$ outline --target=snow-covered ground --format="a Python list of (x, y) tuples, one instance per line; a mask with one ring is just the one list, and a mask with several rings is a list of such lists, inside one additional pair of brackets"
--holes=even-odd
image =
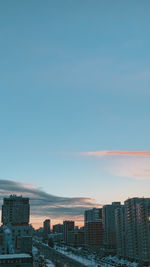
[(55, 266), (50, 260), (46, 259), (46, 267), (55, 267)]
[[(112, 256), (110, 255), (101, 259), (94, 254), (90, 253), (85, 253), (83, 256), (81, 252), (81, 256), (79, 250), (80, 249), (69, 248), (66, 246), (57, 246), (55, 245), (54, 249), (70, 258), (88, 267), (98, 267), (96, 266), (105, 267), (115, 267), (113, 266), (119, 267), (123, 265), (125, 265), (128, 267), (138, 267), (139, 264), (136, 262), (130, 262), (126, 260), (117, 258), (116, 256)], [(47, 267), (54, 267), (54, 265), (50, 260), (46, 260), (47, 262)], [(33, 248), (33, 254), (37, 255), (37, 249), (35, 248)], [(45, 245), (47, 244), (42, 244)]]
[(126, 264), (127, 267), (137, 267), (138, 265), (138, 263), (134, 262), (130, 262), (126, 260), (122, 259), (118, 259), (115, 255), (113, 258), (110, 254), (110, 256), (103, 258), (103, 260), (109, 262), (113, 264), (116, 264), (116, 266), (119, 265), (117, 266), (121, 265)]
[(70, 258), (75, 260), (83, 264), (88, 267), (93, 267), (97, 266), (96, 262), (92, 259), (90, 260), (85, 258), (81, 256), (80, 256), (73, 254), (70, 250), (69, 252), (64, 249), (66, 248), (61, 247), (57, 247), (57, 251), (58, 251), (63, 254)]
[(126, 265), (128, 267), (138, 267), (138, 263), (134, 262), (130, 262), (126, 260), (122, 259), (119, 259), (115, 256), (111, 256), (111, 255), (98, 260), (98, 259), (95, 258), (95, 255), (91, 254), (88, 254), (84, 256), (77, 255), (72, 252), (74, 251), (69, 251), (68, 252), (67, 247), (60, 247), (56, 246), (55, 248), (56, 250), (70, 258), (71, 258), (83, 264), (88, 267), (95, 267), (93, 266), (107, 267), (118, 266), (118, 267), (122, 265)]
[(38, 249), (37, 248), (33, 246), (32, 248), (32, 252), (33, 256), (37, 255), (38, 251)]
[(44, 260), (45, 266), (46, 267), (55, 267), (55, 265), (48, 259), (44, 259), (46, 258), (42, 255), (38, 255), (38, 249), (35, 247), (33, 247), (32, 250), (34, 261), (36, 261), (36, 263), (34, 263), (34, 265), (35, 267), (38, 266), (38, 261), (40, 256), (41, 257), (42, 256)]

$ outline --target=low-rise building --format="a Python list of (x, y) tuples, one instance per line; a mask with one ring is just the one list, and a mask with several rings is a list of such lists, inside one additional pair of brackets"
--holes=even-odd
[(0, 266), (3, 267), (33, 267), (33, 259), (31, 255), (27, 254), (3, 254), (5, 255), (0, 255)]
[(53, 225), (53, 233), (63, 233), (63, 224), (55, 224), (57, 225)]
[(68, 244), (72, 246), (78, 247), (79, 246), (84, 246), (85, 241), (84, 240), (85, 235), (84, 231), (83, 231), (79, 229), (79, 230), (70, 231), (68, 234)]

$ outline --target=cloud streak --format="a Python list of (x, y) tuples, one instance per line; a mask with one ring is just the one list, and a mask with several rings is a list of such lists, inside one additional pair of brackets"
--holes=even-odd
[(84, 212), (84, 210), (90, 208), (98, 206), (98, 205), (94, 199), (84, 197), (78, 198), (80, 197), (74, 197), (70, 198), (66, 197), (61, 197), (49, 194), (33, 185), (26, 184), (13, 181), (9, 180), (0, 180), (0, 201), (2, 205), (2, 198), (7, 197), (11, 194), (15, 194), (25, 196), (30, 198), (31, 210), (31, 215), (34, 216), (47, 216), (51, 218), (64, 218), (71, 217), (73, 218), (77, 216), (83, 216)]
[(150, 179), (150, 168), (149, 170), (150, 163), (150, 159), (149, 157), (145, 157), (141, 156), (143, 157), (129, 157), (125, 159), (122, 158), (122, 157), (116, 160), (113, 160), (107, 164), (109, 164), (108, 170), (114, 175), (116, 175), (120, 177), (128, 177), (133, 179), (142, 180)]
[(79, 155), (84, 157), (91, 158), (96, 158), (96, 159), (100, 158), (104, 160), (105, 169), (113, 175), (117, 175), (115, 176), (137, 179), (150, 179), (150, 167), (149, 169), (150, 163), (150, 151), (129, 151), (109, 150), (101, 150), (99, 151), (95, 151), (83, 152), (79, 153)]
[(100, 150), (102, 151), (98, 151), (84, 152), (79, 153), (84, 156), (92, 156), (96, 157), (111, 156), (143, 156), (141, 157), (145, 156), (143, 157), (147, 156), (150, 157), (150, 151), (122, 151), (114, 150), (110, 151)]

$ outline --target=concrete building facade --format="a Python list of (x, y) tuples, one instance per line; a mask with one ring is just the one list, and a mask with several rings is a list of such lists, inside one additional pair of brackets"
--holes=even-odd
[(31, 255), (27, 254), (7, 254), (3, 255), (0, 255), (0, 266), (3, 267), (33, 267), (33, 259)]
[(69, 238), (69, 233), (70, 231), (74, 231), (74, 221), (64, 221), (63, 224), (63, 240), (67, 245)]
[(115, 211), (119, 206), (120, 208), (121, 203), (119, 202), (114, 202), (110, 205), (104, 205), (103, 208), (103, 218), (104, 236), (104, 243), (105, 249), (111, 252), (116, 252), (116, 238), (115, 221)]
[(126, 236), (125, 231), (125, 210), (124, 205), (120, 205), (115, 211), (115, 223), (116, 239), (116, 247), (117, 251), (116, 251), (118, 256), (125, 257), (126, 255), (126, 245), (125, 240)]
[(140, 262), (150, 263), (150, 198), (132, 198), (125, 201), (125, 220), (126, 242), (126, 256), (131, 259), (137, 260)]
[(8, 198), (4, 198), (2, 208), (2, 223), (5, 225), (9, 224), (16, 225), (28, 225), (29, 221), (30, 211), (29, 198), (24, 198), (21, 196), (12, 195)]
[(50, 234), (50, 219), (46, 219), (43, 223), (43, 239), (48, 239), (48, 235)]
[(55, 224), (57, 225), (53, 225), (53, 233), (63, 233), (63, 224)]
[[(2, 224), (3, 222), (2, 230), (4, 230), (4, 236), (3, 243), (1, 246), (0, 250), (3, 250), (3, 255), (5, 250), (6, 253), (21, 253), (21, 252), (32, 253), (32, 237), (31, 228), (29, 224), (30, 211), (29, 198), (24, 198), (21, 196), (12, 195), (8, 198), (4, 198), (2, 208)], [(13, 247), (13, 251), (10, 251), (10, 247)], [(6, 251), (5, 247), (7, 247), (7, 252)], [(5, 246), (5, 243), (7, 243), (7, 246)]]
[(85, 211), (84, 216), (84, 220), (85, 238), (85, 245), (88, 246), (102, 246), (103, 244), (103, 231), (102, 214), (102, 208), (92, 208), (94, 209), (87, 210)]

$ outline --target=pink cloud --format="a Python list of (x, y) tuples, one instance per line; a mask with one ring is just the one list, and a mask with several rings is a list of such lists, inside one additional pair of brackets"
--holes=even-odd
[(138, 157), (134, 156), (136, 157), (129, 157), (124, 159), (123, 157), (118, 158), (115, 160), (109, 162), (108, 169), (111, 173), (120, 177), (129, 177), (135, 179), (150, 179), (150, 168), (149, 170), (150, 162), (150, 158), (148, 157)]
[(104, 167), (105, 165), (105, 170), (112, 174), (117, 176), (122, 177), (137, 179), (150, 179), (150, 167), (149, 169), (150, 163), (150, 151), (127, 151), (111, 150), (107, 151), (105, 150), (101, 150), (99, 151), (92, 151), (80, 153), (80, 155), (87, 157), (103, 158), (105, 160)]
[(102, 151), (98, 151), (84, 152), (80, 153), (81, 155), (86, 156), (93, 156), (98, 157), (115, 155), (124, 156), (150, 156), (150, 151), (122, 151), (114, 150), (110, 151), (100, 150)]
[(137, 174), (133, 174), (133, 177), (138, 178), (142, 178), (140, 177), (145, 178), (150, 178), (150, 174), (146, 174), (140, 173), (141, 174), (135, 173)]
[(144, 169), (143, 172), (150, 172), (150, 169)]

